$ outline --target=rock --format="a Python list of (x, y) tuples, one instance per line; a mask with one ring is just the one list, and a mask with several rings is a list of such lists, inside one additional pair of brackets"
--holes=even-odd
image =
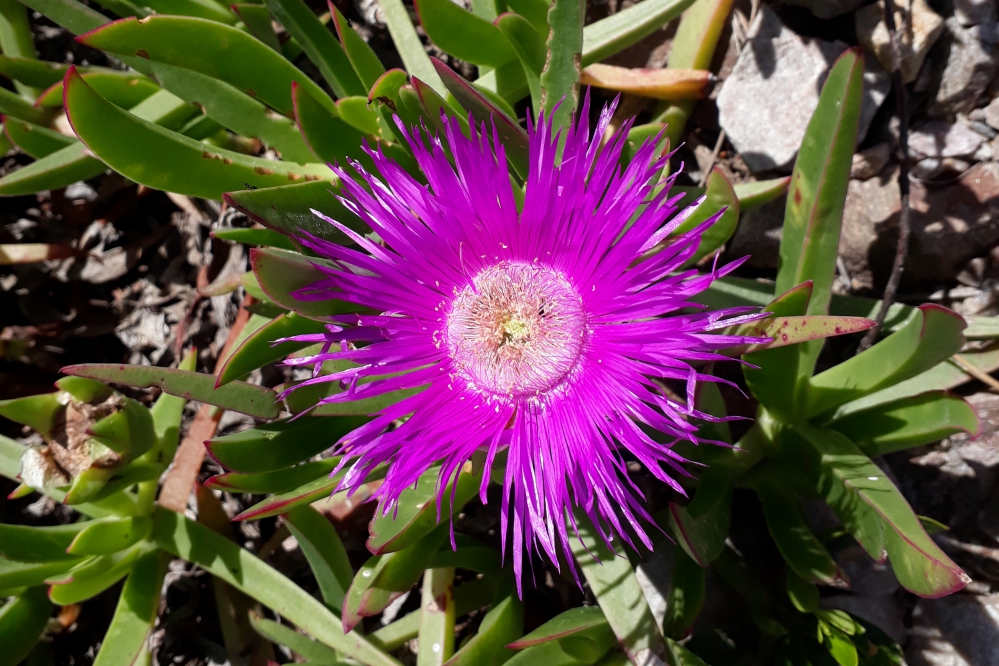
[(906, 651), (906, 660), (909, 666), (982, 666), (999, 663), (999, 594), (983, 596), (964, 593), (960, 593), (938, 599), (919, 599), (912, 614), (913, 625), (909, 632), (909, 644)]
[(988, 125), (997, 130), (999, 130), (999, 97), (992, 100), (988, 106), (984, 110), (984, 120)]
[(915, 159), (920, 159), (926, 157), (938, 158), (951, 157), (962, 157), (974, 154), (986, 138), (964, 123), (949, 124), (941, 121), (929, 121), (918, 126), (908, 135), (908, 144), (910, 156)]
[(999, 132), (998, 132), (985, 122), (974, 120), (969, 120), (968, 125), (969, 128), (981, 135), (986, 139), (991, 139), (995, 137)]
[(997, 4), (995, 0), (954, 0), (954, 14), (958, 21), (964, 26), (968, 26), (977, 25), (990, 22), (994, 23), (997, 19)]
[(873, 177), (879, 173), (887, 163), (890, 157), (891, 151), (888, 143), (880, 143), (865, 150), (854, 154), (851, 166), (850, 179), (866, 180)]
[(996, 73), (999, 42), (999, 26), (994, 22), (968, 27), (962, 26), (955, 17), (947, 18), (944, 46), (947, 50), (947, 60), (942, 73), (936, 95), (928, 110), (928, 114), (934, 117), (951, 118), (960, 113), (968, 114), (974, 107)]
[[(832, 64), (847, 48), (847, 44), (802, 38), (782, 24), (773, 11), (764, 5), (749, 32), (749, 37), (731, 73), (724, 83), (717, 99), (720, 125), (751, 170), (790, 170), (813, 112), (817, 106), (822, 83)], [(878, 108), (890, 89), (890, 77), (870, 58), (865, 71), (865, 96), (862, 110), (858, 140), (862, 140)], [(780, 100), (780, 104), (759, 104), (762, 99)]]
[(930, 180), (943, 171), (943, 167), (941, 159), (931, 157), (923, 159), (911, 166), (910, 171), (912, 177), (921, 180)]
[[(999, 242), (999, 163), (983, 162), (972, 167), (959, 178), (943, 187), (929, 186), (918, 181), (913, 182), (910, 196), (912, 233), (909, 257), (902, 284), (923, 284), (954, 279), (970, 258), (984, 255)], [(900, 201), (896, 169), (891, 175), (862, 181), (851, 181), (848, 188), (839, 251), (848, 273), (855, 282), (867, 287), (885, 285), (895, 252)]]
[(827, 19), (835, 17), (856, 10), (866, 0), (786, 0), (786, 4), (801, 6), (807, 9), (818, 18)]
[[(904, 82), (909, 83), (915, 81), (929, 51), (943, 32), (944, 26), (944, 19), (932, 10), (924, 0), (913, 0), (910, 17), (906, 17), (903, 10), (904, 3), (896, 3), (895, 23), (901, 30), (901, 64)], [(858, 39), (868, 52), (873, 53), (889, 72), (893, 67), (888, 30), (883, 18), (885, 9), (883, 0), (877, 3), (863, 8), (854, 15)], [(901, 26), (912, 26), (907, 30)]]

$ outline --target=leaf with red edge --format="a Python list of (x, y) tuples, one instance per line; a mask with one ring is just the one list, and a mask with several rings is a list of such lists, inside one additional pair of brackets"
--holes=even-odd
[(518, 650), (586, 631), (594, 628), (607, 626), (607, 620), (602, 610), (595, 606), (572, 608), (562, 613), (521, 638), (511, 643), (507, 647)]
[(229, 470), (247, 473), (259, 473), (285, 468), (307, 460), (335, 445), (340, 438), (366, 422), (364, 417), (304, 417), (276, 421), (231, 434), (213, 438), (205, 442), (208, 453), (221, 465)]
[(206, 488), (233, 493), (272, 494), (284, 493), (326, 476), (335, 468), (340, 458), (329, 458), (277, 470), (260, 473), (246, 473), (230, 472), (208, 478), (204, 484)]
[(254, 370), (284, 359), (290, 354), (309, 346), (311, 342), (288, 341), (275, 345), (276, 340), (300, 335), (321, 333), (326, 330), (324, 324), (292, 312), (279, 316), (252, 333), (240, 346), (227, 357), (225, 363), (217, 376), (216, 387), (226, 384), (231, 381), (245, 378)]
[(489, 21), (482, 18), (447, 0), (419, 0), (414, 4), (421, 24), (430, 40), (445, 52), (465, 61), (478, 65), (498, 67), (515, 59), (516, 54), (503, 32)]
[(259, 386), (236, 381), (216, 389), (214, 376), (195, 372), (169, 368), (119, 364), (97, 363), (67, 366), (61, 370), (65, 374), (93, 379), (109, 383), (141, 388), (157, 387), (169, 394), (206, 403), (259, 418), (271, 420), (280, 414), (280, 405), (273, 390)]
[[(333, 494), (346, 472), (342, 470), (335, 475), (318, 478), (295, 489), (266, 499), (238, 514), (233, 520), (238, 521), (263, 518), (285, 513), (297, 506), (325, 498), (329, 498), (330, 502), (328, 506), (332, 506), (346, 498), (348, 491), (343, 491)], [(383, 465), (375, 468), (366, 478), (365, 482), (373, 482), (384, 478), (387, 468)], [(367, 498), (369, 494), (358, 488), (352, 496), (353, 500), (359, 502)]]
[(792, 316), (788, 317), (773, 317), (746, 324), (736, 326), (726, 329), (726, 334), (742, 336), (763, 337), (771, 337), (773, 342), (737, 346), (725, 350), (726, 354), (734, 356), (783, 347), (807, 341), (862, 332), (872, 328), (876, 323), (872, 320), (860, 317), (816, 316)]
[(298, 253), (272, 248), (258, 248), (250, 251), (252, 270), (262, 289), (269, 299), (281, 307), (291, 310), (304, 317), (322, 320), (336, 314), (359, 311), (359, 307), (353, 304), (326, 297), (309, 300), (297, 298), (295, 293), (325, 279), (325, 275), (316, 265), (333, 268), (330, 262), (315, 258), (308, 258)]

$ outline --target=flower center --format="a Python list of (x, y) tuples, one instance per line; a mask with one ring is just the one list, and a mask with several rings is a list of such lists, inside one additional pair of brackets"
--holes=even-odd
[(456, 294), (446, 321), (446, 343), (458, 374), (482, 391), (511, 396), (537, 395), (559, 385), (576, 365), (585, 340), (586, 320), (581, 298), (563, 274), (550, 268), (518, 263), (504, 262), (483, 270), (473, 280), (473, 284)]

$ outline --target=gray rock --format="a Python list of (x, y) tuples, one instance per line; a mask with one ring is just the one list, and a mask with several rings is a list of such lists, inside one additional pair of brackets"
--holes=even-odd
[[(813, 112), (817, 106), (822, 84), (832, 64), (848, 47), (843, 43), (804, 39), (783, 25), (773, 11), (764, 6), (750, 30), (749, 37), (732, 72), (723, 85), (717, 100), (720, 124), (751, 170), (790, 170)], [(865, 95), (860, 124), (859, 140), (863, 138), (875, 113), (890, 89), (890, 77), (873, 59), (868, 59), (865, 74)], [(778, 100), (776, 104), (760, 104), (759, 100)]]
[(952, 118), (959, 113), (967, 114), (976, 107), (978, 101), (996, 73), (999, 47), (999, 26), (994, 22), (967, 27), (962, 26), (955, 17), (947, 18), (945, 37), (947, 52), (947, 60), (941, 75), (935, 98), (927, 111), (930, 116), (942, 118)]
[[(971, 258), (982, 255), (999, 242), (999, 163), (983, 162), (975, 165), (957, 179), (943, 187), (926, 185), (918, 181), (913, 182), (911, 191), (912, 237), (903, 283), (911, 285), (953, 279)], [(839, 249), (848, 273), (855, 282), (867, 287), (884, 284), (894, 256), (900, 207), (896, 170), (890, 174), (864, 181), (851, 181), (848, 190)]]
[(997, 19), (997, 4), (996, 0), (953, 0), (954, 8), (954, 15), (962, 25), (969, 26), (992, 22), (994, 23)]
[(929, 157), (921, 160), (912, 165), (910, 171), (912, 177), (921, 180), (930, 180), (942, 172), (943, 168), (941, 159), (933, 157)]
[(873, 177), (879, 173), (889, 161), (891, 151), (888, 143), (880, 143), (854, 155), (851, 166), (850, 179), (866, 180)]
[[(900, 27), (901, 47), (901, 65), (904, 82), (910, 83), (916, 80), (927, 55), (944, 30), (944, 19), (931, 9), (925, 0), (913, 0), (908, 17), (903, 9), (907, 3), (896, 3), (895, 22)], [(888, 71), (893, 67), (890, 44), (890, 36), (884, 19), (885, 3), (881, 1), (863, 8), (855, 13), (855, 22), (858, 39), (868, 52), (873, 53)]]
[(997, 130), (999, 130), (999, 97), (992, 100), (988, 106), (984, 110), (984, 114), (983, 119), (987, 124)]
[(796, 5), (806, 8), (814, 15), (819, 18), (826, 19), (831, 18), (856, 10), (866, 0), (786, 0), (786, 4)]
[(973, 155), (985, 140), (983, 136), (964, 123), (949, 124), (941, 121), (929, 121), (918, 126), (909, 134), (908, 143), (910, 156), (916, 159), (926, 158), (962, 157)]
[(919, 599), (912, 614), (913, 625), (909, 633), (909, 644), (906, 651), (906, 660), (909, 666), (985, 666), (999, 663), (999, 594), (983, 596), (960, 593), (938, 599)]

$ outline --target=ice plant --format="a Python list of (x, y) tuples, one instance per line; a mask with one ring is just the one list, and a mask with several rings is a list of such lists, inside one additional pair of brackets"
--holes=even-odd
[[(672, 474), (686, 474), (672, 445), (681, 440), (699, 441), (691, 418), (712, 418), (692, 408), (695, 382), (715, 380), (697, 368), (722, 357), (717, 351), (748, 339), (715, 333), (728, 325), (759, 317), (743, 307), (707, 312), (690, 299), (742, 262), (735, 262), (704, 275), (680, 268), (696, 251), (701, 233), (719, 217), (671, 238), (684, 216), (674, 217), (680, 197), (668, 195), (675, 175), (658, 184), (665, 158), (656, 154), (656, 140), (645, 143), (627, 168), (618, 167), (629, 123), (602, 149), (600, 142), (614, 109), (605, 107), (591, 136), (585, 104), (578, 122), (567, 130), (561, 163), (556, 158), (557, 137), (546, 119), (529, 126), (530, 166), (522, 208), (518, 212), (501, 142), (483, 126), (464, 137), (456, 121), (448, 119), (444, 133), (453, 164), (439, 138), (400, 125), (430, 186), (424, 186), (379, 152), (369, 151), (381, 178), (353, 164), (368, 188), (340, 167), (344, 205), (372, 228), (381, 243), (316, 212), (357, 244), (350, 248), (308, 235), (303, 243), (337, 266), (323, 268), (326, 278), (295, 295), (302, 299), (338, 299), (359, 305), (357, 313), (337, 316), (324, 334), (294, 338), (325, 344), (322, 353), (288, 362), (301, 365), (348, 360), (357, 366), (301, 383), (337, 381), (347, 388), (324, 399), (324, 403), (357, 400), (403, 389), (423, 389), (389, 407), (335, 445), (351, 466), (340, 486), (352, 487), (380, 462), (390, 466), (378, 493), (387, 508), (432, 465), (443, 460), (439, 488), (477, 451), (485, 450), (487, 470), (500, 449), (507, 449), (502, 510), (503, 547), (510, 532), (514, 572), (520, 581), (524, 549), (541, 549), (557, 564), (559, 551), (572, 563), (568, 542), (576, 509), (587, 514), (605, 539), (614, 533), (630, 543), (633, 536), (652, 547), (639, 521), (649, 518), (626, 471), (625, 454), (635, 457), (659, 479), (682, 492)], [(663, 380), (686, 382), (686, 405), (666, 396)], [(479, 494), (485, 502), (487, 474)]]

